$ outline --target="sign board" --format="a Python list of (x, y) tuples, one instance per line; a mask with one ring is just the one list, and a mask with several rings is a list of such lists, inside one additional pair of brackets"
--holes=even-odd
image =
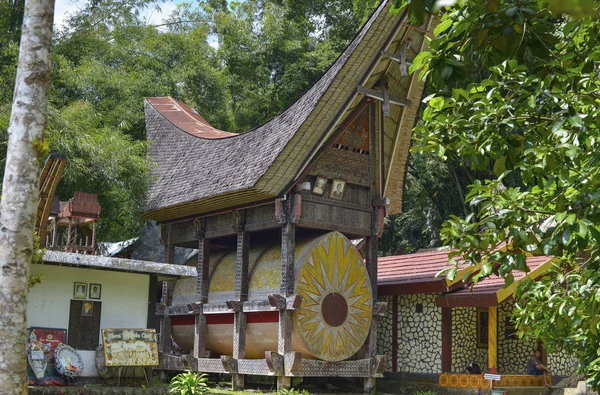
[(497, 380), (497, 381), (501, 380), (501, 375), (495, 374), (486, 373), (483, 375), (484, 379), (491, 380)]
[(105, 361), (106, 367), (115, 366), (158, 366), (158, 348), (155, 329), (103, 329), (102, 334)]

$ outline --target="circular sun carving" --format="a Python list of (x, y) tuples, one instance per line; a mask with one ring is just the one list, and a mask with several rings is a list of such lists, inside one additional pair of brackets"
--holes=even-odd
[(294, 326), (305, 347), (316, 357), (328, 361), (339, 361), (349, 358), (359, 350), (366, 340), (372, 320), (372, 293), (370, 281), (363, 259), (348, 239), (338, 232), (334, 232), (320, 238), (301, 260), (296, 283), (296, 293), (302, 297), (301, 307), (294, 312)]

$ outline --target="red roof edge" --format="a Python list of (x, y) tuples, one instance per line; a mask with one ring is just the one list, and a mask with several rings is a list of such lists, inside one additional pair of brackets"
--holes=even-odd
[(196, 137), (208, 139), (218, 139), (237, 136), (237, 134), (223, 131), (215, 128), (211, 125), (198, 113), (191, 107), (168, 96), (166, 97), (148, 97), (144, 99), (151, 105), (167, 120), (180, 129)]

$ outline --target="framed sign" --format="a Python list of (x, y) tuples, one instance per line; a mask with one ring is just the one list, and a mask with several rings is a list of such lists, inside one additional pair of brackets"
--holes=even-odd
[(87, 291), (88, 283), (76, 282), (74, 284), (73, 298), (76, 299), (86, 299), (87, 297)]
[(315, 181), (314, 186), (311, 193), (321, 196), (323, 195), (327, 184), (328, 179), (323, 177), (318, 176)]
[(102, 285), (100, 284), (90, 283), (89, 298), (90, 299), (100, 300), (101, 298)]
[(81, 315), (84, 316), (92, 317), (93, 315), (93, 302), (83, 302), (82, 305), (82, 310)]
[(105, 363), (107, 367), (114, 366), (158, 366), (158, 347), (156, 333), (155, 329), (102, 329), (102, 338), (104, 350)]
[(346, 186), (346, 181), (339, 179), (333, 179), (332, 182), (332, 186), (331, 190), (330, 195), (329, 197), (333, 199), (342, 200), (343, 199), (344, 193)]

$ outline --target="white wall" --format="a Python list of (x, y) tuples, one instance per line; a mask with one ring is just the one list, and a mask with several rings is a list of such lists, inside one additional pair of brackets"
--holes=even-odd
[[(148, 307), (149, 279), (148, 275), (48, 265), (32, 265), (31, 274), (44, 274), (44, 281), (31, 289), (28, 297), (27, 316), (27, 327), (43, 327), (68, 329), (70, 302), (73, 296), (73, 290), (74, 282), (97, 283), (102, 285), (102, 295), (101, 328), (146, 328)], [(81, 376), (97, 376), (94, 351), (79, 351), (85, 366)]]

